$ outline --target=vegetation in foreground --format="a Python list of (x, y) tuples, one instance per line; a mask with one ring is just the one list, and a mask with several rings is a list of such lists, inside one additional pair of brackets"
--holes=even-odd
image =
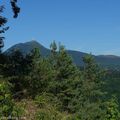
[[(7, 120), (16, 119), (20, 120), (24, 119), (29, 120), (120, 120), (120, 113), (119, 108), (120, 104), (119, 87), (119, 72), (108, 73), (100, 68), (95, 62), (91, 55), (88, 55), (83, 58), (84, 66), (81, 70), (74, 65), (71, 58), (67, 53), (64, 47), (60, 45), (57, 50), (57, 46), (54, 41), (51, 45), (51, 53), (49, 57), (43, 58), (40, 54), (38, 49), (33, 50), (30, 54), (24, 56), (17, 50), (13, 52), (9, 57), (1, 53), (1, 48), (4, 47), (3, 40), (5, 39), (2, 35), (5, 31), (9, 29), (9, 27), (5, 27), (6, 22), (7, 24), (7, 19), (1, 15), (0, 22), (0, 57), (0, 120)], [(16, 18), (21, 9), (17, 5), (17, 0), (10, 0), (10, 1), (14, 15), (13, 17)], [(0, 14), (2, 14), (4, 7), (0, 5)]]
[(81, 69), (74, 65), (71, 58), (67, 53), (64, 46), (60, 45), (58, 48), (55, 42), (53, 42), (50, 47), (51, 48), (51, 52), (50, 56), (44, 58), (40, 55), (40, 51), (38, 49), (34, 49), (31, 53), (25, 56), (22, 55), (19, 50), (14, 51), (9, 57), (1, 53), (0, 56), (0, 118), (6, 119), (11, 117), (19, 119), (33, 120), (120, 120), (119, 101), (119, 96), (117, 92), (111, 91), (111, 84), (109, 80), (111, 74), (108, 75), (108, 72), (100, 68), (96, 63), (91, 55), (88, 55), (83, 58), (84, 67)]

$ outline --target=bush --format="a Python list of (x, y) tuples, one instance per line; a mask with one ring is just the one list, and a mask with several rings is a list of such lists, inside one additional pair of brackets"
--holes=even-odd
[(19, 106), (15, 105), (15, 103), (13, 99), (12, 100), (12, 96), (10, 92), (10, 87), (9, 83), (4, 80), (4, 83), (1, 79), (0, 84), (0, 118), (5, 117), (6, 118), (11, 117), (9, 118), (14, 117), (18, 118), (21, 117), (24, 111), (23, 108), (22, 108)]
[(46, 110), (47, 109), (42, 109), (38, 111), (36, 115), (36, 120), (62, 120), (62, 114), (58, 112), (55, 110), (50, 109)]
[(2, 116), (7, 117), (11, 115), (13, 110), (13, 102), (12, 97), (9, 90), (9, 85), (5, 82), (0, 82), (0, 116)]

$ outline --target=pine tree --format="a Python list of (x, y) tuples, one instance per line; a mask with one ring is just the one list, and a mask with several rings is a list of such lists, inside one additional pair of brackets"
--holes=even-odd
[(0, 56), (0, 75), (4, 76), (5, 72), (5, 68), (7, 61), (8, 63), (8, 58), (5, 54), (1, 53)]
[(29, 66), (27, 67), (30, 67), (31, 72), (28, 75), (28, 79), (27, 77), (29, 85), (28, 87), (29, 91), (29, 92), (32, 97), (34, 97), (37, 95), (42, 94), (42, 92), (45, 92), (47, 88), (48, 84), (50, 77), (49, 79), (50, 74), (50, 70), (49, 65), (47, 59), (41, 57), (39, 50), (37, 48), (33, 50), (29, 58), (31, 58), (31, 62)]
[(77, 77), (79, 72), (77, 68), (73, 63), (72, 59), (71, 58), (67, 53), (64, 47), (65, 46), (60, 45), (59, 48), (58, 52), (56, 52), (54, 48), (58, 48), (53, 46), (56, 46), (56, 43), (54, 43), (51, 50), (52, 57), (51, 60), (55, 62), (51, 65), (52, 67), (53, 72), (54, 70), (53, 75), (53, 82), (52, 80), (50, 88), (53, 94), (56, 95), (61, 102), (62, 106), (61, 107), (63, 110), (72, 111), (71, 107), (72, 108), (70, 103), (73, 98), (74, 98), (75, 94), (75, 87), (76, 81), (75, 81)]
[[(85, 62), (82, 81), (81, 94), (79, 98), (80, 109), (79, 116), (81, 120), (103, 120), (104, 110), (102, 109), (103, 107), (103, 103), (104, 93), (101, 88), (102, 86), (102, 84), (104, 76), (104, 71), (100, 69), (100, 68), (96, 63), (94, 60), (94, 58), (90, 55), (88, 55), (83, 58), (84, 64)], [(87, 116), (86, 114), (87, 112)]]
[[(4, 27), (7, 22), (7, 18), (4, 17), (0, 15), (0, 29), (1, 27), (0, 34), (0, 55), (2, 51), (2, 49), (4, 46), (4, 41), (3, 43), (4, 37), (2, 36), (2, 32), (3, 34), (7, 29), (8, 31), (9, 27)], [(0, 6), (0, 14), (2, 14), (4, 9), (4, 6)]]
[(17, 6), (17, 4), (18, 0), (10, 0), (11, 5), (14, 15), (13, 17), (16, 18), (17, 18), (17, 17), (20, 12), (20, 7)]
[(22, 92), (25, 88), (25, 77), (24, 79), (26, 72), (26, 61), (24, 57), (20, 51), (18, 50), (13, 51), (10, 55), (11, 56), (6, 56), (7, 58), (5, 59), (7, 59), (5, 63), (4, 62), (4, 67), (2, 68), (3, 74), (1, 74), (5, 77), (9, 78), (9, 81), (12, 85), (13, 86), (12, 89), (13, 94), (16, 94), (16, 97), (20, 96), (20, 94), (17, 95), (17, 93), (21, 92), (22, 94)]
[[(2, 34), (6, 32), (9, 28), (10, 27), (5, 27), (6, 23), (8, 22), (7, 18), (2, 15), (1, 15), (3, 12), (5, 8), (5, 6), (1, 5), (0, 7), (0, 29), (1, 27), (0, 32), (0, 54), (2, 50), (2, 49), (4, 46), (4, 42), (5, 36), (4, 38)], [(20, 9), (17, 5), (17, 2), (19, 1), (15, 0), (10, 0), (10, 3), (14, 14), (13, 17), (16, 18), (17, 18), (18, 14), (20, 13)]]

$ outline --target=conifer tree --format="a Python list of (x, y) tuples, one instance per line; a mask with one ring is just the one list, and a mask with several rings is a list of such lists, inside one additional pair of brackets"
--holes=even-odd
[[(13, 94), (16, 94), (23, 91), (25, 87), (24, 85), (25, 83), (25, 79), (24, 81), (25, 77), (24, 79), (26, 72), (25, 74), (26, 70), (26, 61), (24, 57), (20, 51), (18, 50), (13, 51), (10, 55), (9, 57), (8, 55), (8, 59), (4, 66), (4, 75), (3, 73), (4, 77), (8, 77), (9, 79), (9, 81), (12, 85), (13, 86), (12, 89)], [(19, 94), (17, 95), (15, 96), (17, 97), (21, 95)]]
[[(8, 20), (7, 19), (7, 18), (2, 15), (2, 14), (4, 10), (5, 6), (1, 5), (0, 8), (0, 29), (1, 27), (0, 32), (0, 54), (1, 52), (1, 51), (4, 46), (4, 41), (2, 41), (6, 38), (4, 37), (3, 36), (2, 34), (6, 32), (9, 28), (10, 27), (5, 27), (6, 24)], [(10, 3), (14, 14), (13, 17), (16, 18), (17, 18), (17, 17), (20, 12), (20, 8), (17, 6), (17, 2), (19, 1), (15, 0), (10, 0)]]
[(75, 91), (75, 87), (76, 81), (75, 81), (78, 74), (79, 73), (77, 68), (73, 63), (72, 59), (71, 58), (67, 53), (64, 47), (65, 46), (60, 45), (59, 48), (58, 52), (54, 51), (56, 47), (53, 47), (57, 45), (56, 44), (54, 41), (51, 51), (52, 55), (52, 61), (54, 61), (54, 64), (52, 64), (52, 66), (54, 65), (53, 69), (54, 73), (53, 72), (54, 76), (53, 74), (54, 77), (52, 82), (51, 83), (50, 89), (52, 90), (53, 94), (55, 94), (61, 102), (62, 106), (62, 108), (63, 110), (72, 111), (71, 108), (71, 107), (70, 103), (73, 98), (74, 98), (75, 94), (74, 89)]
[(57, 52), (57, 45), (55, 41), (54, 40), (52, 44), (51, 42), (50, 48), (51, 52), (50, 54), (49, 61), (50, 62), (52, 66), (50, 66), (54, 68), (52, 69), (55, 69), (57, 63), (56, 62), (58, 53)]
[(45, 92), (47, 88), (49, 79), (50, 79), (49, 76), (50, 70), (47, 59), (41, 57), (39, 49), (37, 49), (37, 48), (33, 50), (30, 56), (31, 60), (30, 66), (27, 67), (30, 67), (31, 72), (28, 74), (28, 81), (29, 87), (28, 85), (30, 95), (33, 97), (35, 97), (37, 95), (42, 94), (42, 92)]
[[(90, 55), (88, 55), (84, 57), (83, 60), (85, 64), (84, 67), (82, 82), (81, 93), (79, 102), (80, 104), (80, 110), (79, 115), (81, 120), (103, 120), (104, 118), (103, 116), (105, 111), (101, 108), (103, 108), (103, 103), (104, 93), (101, 88), (102, 86), (102, 82), (104, 77), (104, 73), (96, 63), (94, 60), (94, 58)], [(87, 116), (86, 114), (87, 112)]]

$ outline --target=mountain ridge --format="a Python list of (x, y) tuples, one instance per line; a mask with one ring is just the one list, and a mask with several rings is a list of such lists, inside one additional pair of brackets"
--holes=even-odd
[[(41, 44), (38, 42), (34, 40), (31, 41), (23, 43), (19, 43), (14, 45), (5, 51), (6, 54), (11, 54), (14, 50), (19, 49), (22, 53), (23, 54), (25, 55), (30, 53), (32, 49), (36, 48), (40, 49), (41, 55), (44, 56), (48, 56), (50, 53), (50, 49), (49, 49), (45, 47)], [(98, 63), (104, 66), (116, 66), (120, 65), (120, 56), (112, 55), (93, 55), (93, 56), (97, 62)], [(67, 50), (67, 52), (72, 58), (74, 63), (78, 66), (84, 65), (83, 64), (82, 58), (86, 55), (89, 53), (87, 53), (74, 50)]]

